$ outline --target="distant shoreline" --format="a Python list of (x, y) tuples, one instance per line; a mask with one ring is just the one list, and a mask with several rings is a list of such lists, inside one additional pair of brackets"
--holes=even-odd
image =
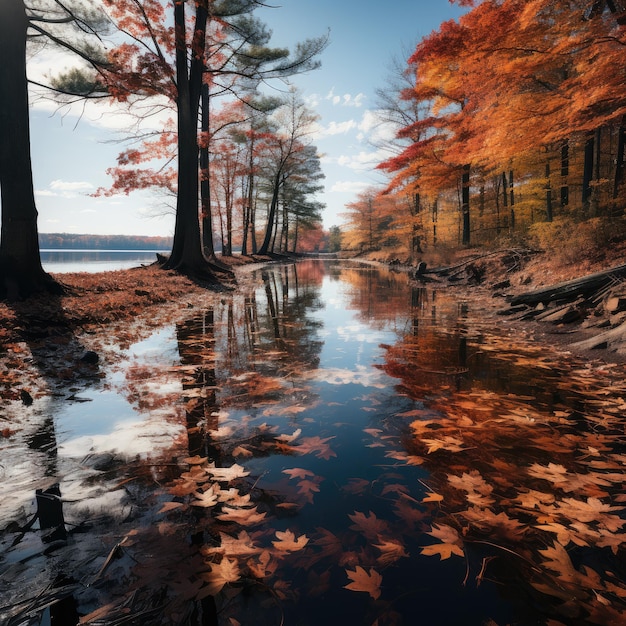
[(171, 250), (173, 241), (172, 237), (130, 235), (105, 235), (61, 233), (39, 233), (39, 240), (40, 250), (52, 251), (61, 250), (118, 251), (156, 251)]

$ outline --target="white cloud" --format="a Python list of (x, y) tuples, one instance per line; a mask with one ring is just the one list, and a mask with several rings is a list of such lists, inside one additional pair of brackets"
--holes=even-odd
[(336, 95), (333, 87), (326, 96), (325, 99), (329, 101), (336, 106), (359, 107), (363, 106), (364, 102), (366, 99), (366, 94), (360, 93), (354, 96), (350, 94)]
[(51, 197), (74, 198), (78, 197), (94, 189), (94, 185), (86, 181), (66, 181), (57, 179), (52, 181), (47, 189), (40, 189), (35, 191), (35, 195), (38, 197)]
[(364, 181), (338, 181), (331, 187), (330, 191), (333, 192), (344, 193), (357, 194), (367, 189), (372, 184)]
[(57, 191), (84, 191), (88, 190), (93, 189), (93, 184), (88, 182), (82, 181), (65, 181), (59, 179), (53, 180), (50, 184), (50, 189)]
[(396, 138), (397, 127), (384, 120), (376, 110), (367, 110), (364, 113), (358, 127), (360, 132), (357, 138), (361, 141), (367, 140), (369, 142), (376, 145), (392, 142)]
[(349, 121), (339, 122), (332, 121), (326, 126), (319, 125), (316, 130), (315, 133), (316, 138), (320, 138), (325, 137), (345, 134), (358, 127), (356, 120), (347, 120)]
[(338, 165), (357, 171), (370, 171), (385, 158), (385, 153), (381, 150), (376, 150), (368, 152), (362, 151), (354, 155), (342, 155), (337, 160)]

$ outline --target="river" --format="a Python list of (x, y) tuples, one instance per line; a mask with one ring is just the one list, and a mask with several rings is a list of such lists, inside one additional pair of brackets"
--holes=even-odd
[[(584, 363), (519, 338), (504, 323), (485, 322), (478, 300), (456, 290), (410, 285), (406, 274), (356, 263), (308, 261), (258, 270), (252, 288), (226, 293), (202, 310), (193, 309), (177, 323), (148, 333), (139, 343), (103, 346), (107, 358), (99, 379), (81, 389), (56, 388), (55, 397), (35, 402), (28, 415), (31, 431), (4, 444), (0, 519), (3, 535), (0, 619), (24, 615), (27, 598), (32, 613), (61, 611), (58, 603), (41, 608), (51, 597), (65, 597), (67, 616), (91, 613), (92, 624), (139, 614), (146, 624), (293, 625), (395, 625), (614, 624), (626, 621), (623, 490), (626, 461), (623, 413), (626, 393), (623, 370)], [(22, 524), (35, 512), (34, 490), (59, 485), (68, 535), (53, 543)]]

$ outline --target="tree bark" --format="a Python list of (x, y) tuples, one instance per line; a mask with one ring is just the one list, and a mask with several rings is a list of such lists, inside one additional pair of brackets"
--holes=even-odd
[(208, 12), (206, 6), (197, 4), (190, 66), (186, 42), (185, 2), (176, 2), (174, 8), (176, 55), (178, 146), (178, 175), (176, 213), (173, 245), (170, 257), (164, 265), (164, 269), (173, 269), (192, 278), (205, 282), (217, 282), (215, 271), (229, 271), (226, 267), (219, 264), (215, 258), (208, 259), (204, 254), (199, 209), (199, 151), (197, 131), (204, 69), (204, 50)]
[(462, 233), (462, 241), (463, 245), (469, 245), (471, 237), (470, 222), (470, 166), (466, 164), (463, 168), (462, 179), (462, 218), (463, 222)]
[(23, 0), (0, 0), (0, 119), (0, 185), (2, 213), (2, 221), (0, 237), (0, 297), (11, 299), (22, 298), (39, 291), (62, 292), (62, 287), (43, 270), (40, 259), (37, 222), (38, 215), (35, 204), (31, 161), (28, 92), (26, 68), (26, 39), (28, 23)]
[(281, 171), (279, 170), (276, 175), (274, 181), (274, 185), (267, 222), (266, 230), (264, 240), (258, 252), (260, 255), (268, 254), (273, 234), (278, 202), (281, 183)]
[(626, 121), (623, 118), (618, 130), (618, 143), (617, 147), (616, 164), (614, 177), (613, 194), (613, 199), (617, 198), (619, 194), (619, 189), (624, 179), (624, 161), (626, 137)]

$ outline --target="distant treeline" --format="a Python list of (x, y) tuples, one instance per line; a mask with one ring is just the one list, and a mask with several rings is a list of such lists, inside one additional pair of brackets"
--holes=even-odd
[(172, 237), (160, 237), (116, 235), (71, 234), (64, 233), (39, 233), (39, 243), (41, 249), (84, 249), (107, 250), (161, 250), (170, 251), (172, 244)]

